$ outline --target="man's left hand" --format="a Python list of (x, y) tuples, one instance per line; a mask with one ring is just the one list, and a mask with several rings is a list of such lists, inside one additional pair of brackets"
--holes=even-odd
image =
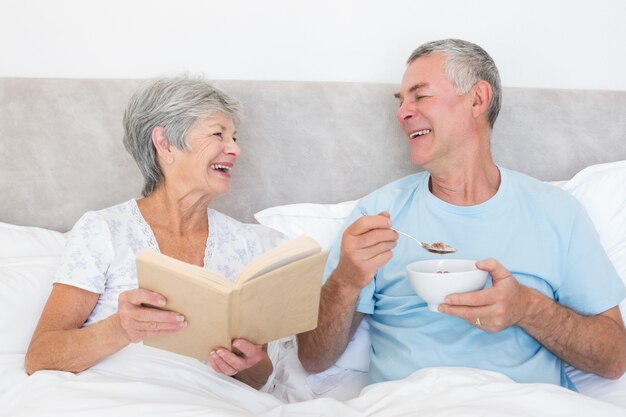
[(445, 304), (440, 304), (439, 311), (445, 314), (453, 315), (461, 318), (484, 331), (497, 332), (517, 324), (521, 319), (524, 313), (525, 300), (528, 294), (528, 289), (520, 284), (510, 272), (495, 259), (491, 258), (476, 262), (476, 268), (490, 272), (492, 279), (492, 287), (477, 291), (464, 293), (451, 294), (446, 297)]

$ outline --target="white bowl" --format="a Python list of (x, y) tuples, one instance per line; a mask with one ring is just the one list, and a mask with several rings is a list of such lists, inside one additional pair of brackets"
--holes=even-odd
[(475, 265), (476, 261), (459, 259), (429, 259), (431, 260), (418, 261), (407, 265), (406, 269), (409, 280), (416, 293), (428, 303), (428, 308), (432, 311), (436, 311), (439, 304), (444, 302), (445, 297), (449, 294), (466, 292), (480, 290), (485, 286), (489, 275), (487, 271), (477, 269)]

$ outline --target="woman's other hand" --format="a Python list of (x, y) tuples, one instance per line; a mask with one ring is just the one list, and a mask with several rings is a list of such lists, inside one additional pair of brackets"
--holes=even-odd
[(223, 348), (219, 348), (212, 351), (209, 359), (209, 363), (216, 372), (231, 376), (257, 389), (261, 388), (266, 382), (273, 369), (271, 361), (267, 353), (267, 345), (256, 345), (244, 339), (233, 339), (233, 346), (241, 353), (237, 354)]

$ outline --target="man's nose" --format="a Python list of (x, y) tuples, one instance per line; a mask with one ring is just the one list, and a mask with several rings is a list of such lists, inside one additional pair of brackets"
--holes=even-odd
[(399, 122), (402, 122), (411, 118), (415, 115), (415, 111), (414, 110), (410, 104), (406, 102), (405, 102), (400, 105), (400, 106), (397, 112), (396, 116)]

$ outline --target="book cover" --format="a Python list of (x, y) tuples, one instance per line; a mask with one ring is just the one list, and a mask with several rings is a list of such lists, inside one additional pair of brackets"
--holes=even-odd
[(180, 312), (189, 325), (174, 333), (161, 335), (145, 339), (144, 344), (203, 360), (207, 360), (212, 349), (221, 346), (232, 350), (231, 341), (235, 338), (244, 338), (258, 345), (313, 329), (317, 326), (321, 281), (327, 255), (313, 239), (302, 236), (277, 247), (252, 260), (240, 273), (234, 283), (218, 272), (189, 264), (150, 250), (143, 250), (137, 256), (137, 268), (139, 287), (160, 293), (168, 299), (164, 309)]

